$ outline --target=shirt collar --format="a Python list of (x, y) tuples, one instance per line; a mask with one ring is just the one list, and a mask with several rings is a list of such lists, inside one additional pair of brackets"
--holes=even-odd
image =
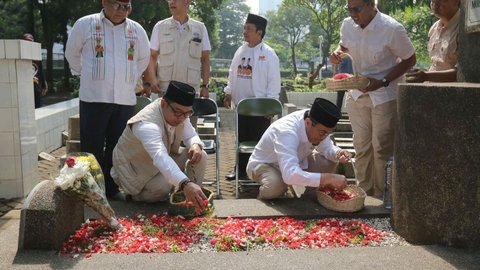
[(186, 20), (188, 21), (183, 24), (182, 24), (178, 21), (173, 18), (173, 17), (174, 16), (170, 17), (170, 26), (171, 28), (175, 28), (180, 29), (181, 26), (185, 27), (185, 29), (190, 29), (191, 27), (191, 25), (189, 17), (187, 17), (188, 19)]
[(354, 22), (353, 19), (350, 18), (352, 21), (355, 27), (359, 30), (370, 31), (374, 31), (376, 26), (380, 21), (381, 20), (380, 17), (382, 16), (380, 11), (377, 9), (376, 15), (374, 17), (365, 28), (362, 29), (359, 25)]
[(458, 25), (460, 18), (460, 9), (458, 9), (454, 16), (453, 16), (443, 28), (448, 29), (449, 29)]
[(300, 133), (300, 138), (299, 138), (301, 143), (311, 143), (308, 140), (306, 128), (305, 121), (305, 115), (306, 111), (310, 111), (307, 109), (306, 110), (305, 109), (301, 115), (301, 120), (300, 127), (302, 131)]
[(125, 18), (125, 19), (121, 24), (115, 25), (108, 19), (105, 15), (104, 9), (102, 9), (102, 10), (99, 14), (100, 20), (105, 21), (109, 24), (113, 26), (117, 26), (122, 25), (126, 22), (128, 18)]

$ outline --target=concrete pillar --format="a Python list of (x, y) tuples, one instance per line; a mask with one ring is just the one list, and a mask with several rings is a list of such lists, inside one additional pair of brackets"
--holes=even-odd
[(7, 198), (24, 197), (38, 183), (37, 166), (37, 147), (33, 84), (32, 60), (41, 60), (41, 47), (39, 43), (21, 40), (0, 40), (0, 198)]
[(392, 192), (393, 202), (392, 220), (395, 231), (413, 244), (438, 244), (461, 247), (480, 247), (480, 163), (477, 158), (480, 151), (480, 84), (459, 83), (437, 84), (423, 83), (425, 84), (403, 84), (399, 86), (398, 97), (398, 122), (395, 143), (395, 162), (394, 179)]

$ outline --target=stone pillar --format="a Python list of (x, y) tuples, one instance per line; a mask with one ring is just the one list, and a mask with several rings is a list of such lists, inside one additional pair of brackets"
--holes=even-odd
[(480, 247), (480, 163), (477, 158), (480, 152), (480, 85), (464, 83), (426, 84), (403, 84), (399, 86), (398, 97), (398, 126), (395, 142), (395, 162), (394, 179), (392, 192), (393, 202), (392, 222), (397, 233), (413, 244), (438, 244), (461, 247)]
[(33, 84), (32, 60), (41, 60), (41, 48), (39, 43), (20, 40), (0, 40), (0, 155), (0, 198), (7, 198), (24, 197), (38, 183), (37, 168), (37, 147)]

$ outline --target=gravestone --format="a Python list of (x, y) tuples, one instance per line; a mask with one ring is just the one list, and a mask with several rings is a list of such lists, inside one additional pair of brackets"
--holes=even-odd
[(64, 241), (77, 230), (84, 221), (84, 205), (82, 201), (73, 196), (70, 196), (60, 189), (55, 187), (54, 181), (50, 180), (44, 180), (37, 185), (30, 193), (25, 202), (21, 212), (19, 239), (19, 249), (60, 250)]
[(395, 144), (395, 163), (392, 193), (393, 204), (392, 219), (394, 230), (410, 242), (416, 244), (440, 244), (450, 246), (473, 248), (480, 248), (480, 164), (477, 159), (480, 148), (480, 107), (478, 103), (480, 99), (480, 76), (478, 76), (478, 60), (480, 56), (480, 31), (480, 27), (475, 31), (466, 32), (466, 6), (471, 2), (462, 0), (459, 30), (459, 40), (458, 83), (440, 83), (406, 84), (400, 85), (398, 91), (398, 121)]

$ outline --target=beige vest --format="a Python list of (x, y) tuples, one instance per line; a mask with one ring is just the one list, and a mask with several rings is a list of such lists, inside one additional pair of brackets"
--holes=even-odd
[(138, 138), (134, 136), (131, 126), (132, 124), (140, 121), (153, 123), (157, 125), (164, 131), (163, 142), (169, 153), (174, 153), (178, 154), (183, 133), (184, 124), (182, 123), (175, 128), (173, 143), (170, 145), (167, 131), (160, 104), (160, 98), (147, 106), (141, 111), (127, 122), (127, 126), (119, 139), (117, 144), (113, 152), (113, 166), (118, 177), (115, 181), (127, 194), (134, 195), (140, 193), (143, 188), (150, 179), (160, 172), (158, 168), (154, 166), (152, 159)]
[(179, 33), (178, 26), (176, 22), (173, 18), (169, 18), (160, 22), (159, 27), (159, 55), (157, 59), (157, 77), (159, 81), (161, 89), (166, 90), (170, 81), (174, 80), (186, 83), (195, 88), (198, 93), (200, 84), (201, 72), (201, 63), (203, 32), (203, 23), (197, 21), (189, 18), (186, 29)]

